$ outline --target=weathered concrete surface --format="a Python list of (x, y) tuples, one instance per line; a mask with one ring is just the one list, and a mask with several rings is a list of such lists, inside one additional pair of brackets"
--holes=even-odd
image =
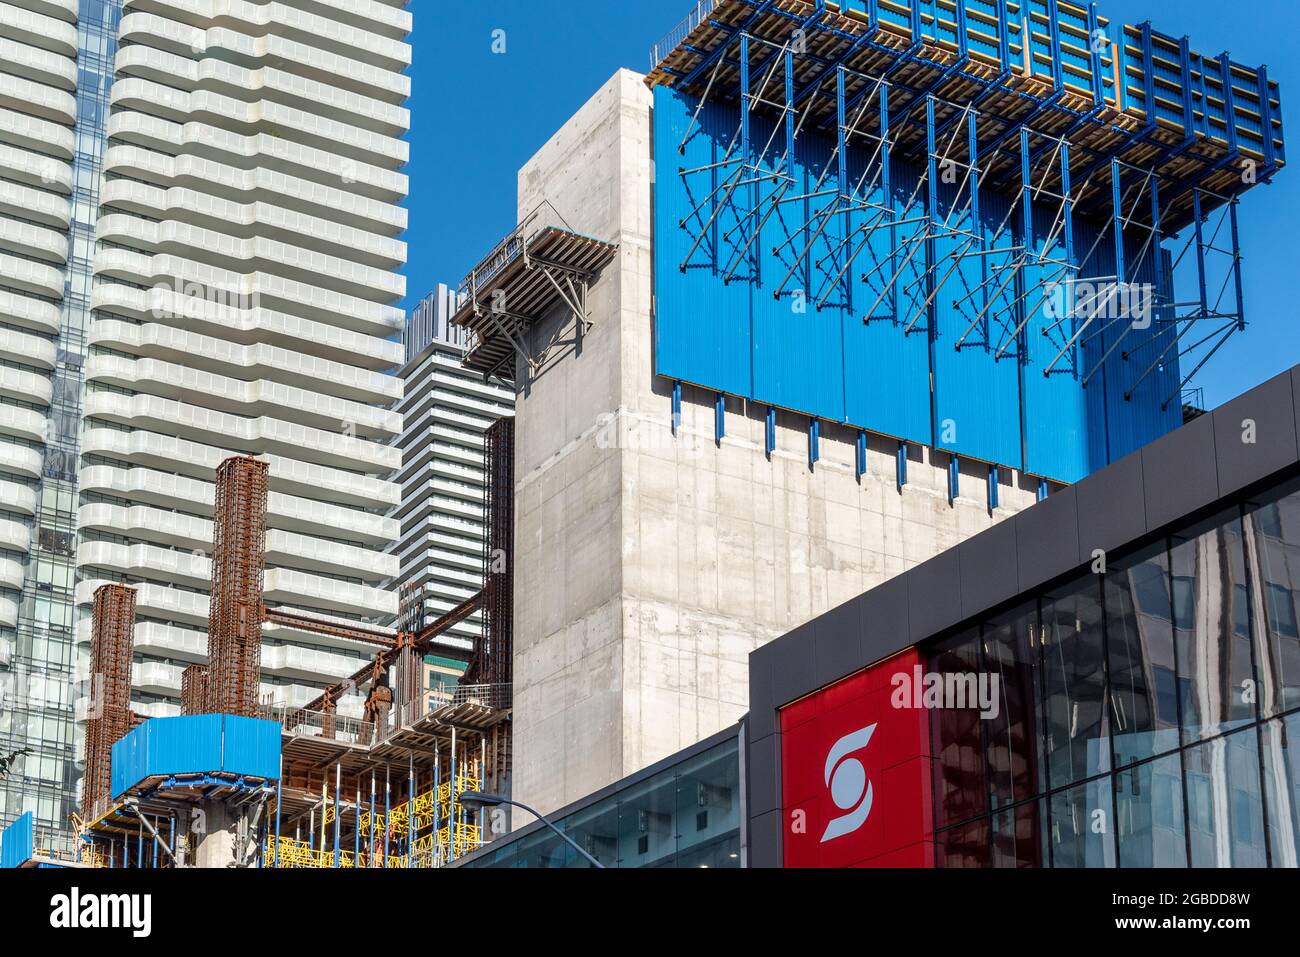
[[(985, 469), (972, 463), (955, 507), (947, 503), (947, 458), (917, 448), (902, 495), (895, 489), (894, 441), (871, 440), (868, 476), (855, 479), (853, 432), (824, 425), (817, 470), (807, 467), (807, 420), (781, 415), (776, 456), (765, 457), (763, 410), (730, 406), (724, 443), (714, 445), (713, 394), (685, 389), (679, 435), (671, 434), (669, 384), (653, 377), (652, 160), (650, 95), (637, 74), (624, 70), (611, 79), (520, 172), (520, 218), (547, 199), (575, 231), (619, 243), (619, 254), (590, 293), (592, 327), (580, 351), (558, 346), (518, 399), (514, 796), (546, 813), (730, 725), (747, 710), (747, 657), (751, 650), (1033, 503), (1032, 485), (1007, 472), (997, 515), (987, 514)], [(558, 315), (538, 330), (539, 341), (569, 320)]]

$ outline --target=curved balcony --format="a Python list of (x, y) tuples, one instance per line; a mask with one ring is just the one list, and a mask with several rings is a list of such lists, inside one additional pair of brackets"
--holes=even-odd
[(45, 369), (53, 369), (56, 363), (57, 348), (54, 340), (9, 328), (0, 327), (0, 355), (15, 358), (27, 365)]
[(0, 289), (0, 321), (55, 335), (59, 333), (59, 308), (52, 303), (26, 296), (10, 290)]
[(57, 19), (44, 13), (7, 3), (0, 3), (0, 33), (19, 41), (69, 58), (77, 56), (77, 31), (75, 26), (64, 19)]
[(61, 266), (67, 261), (67, 236), (62, 232), (0, 216), (0, 248), (24, 255), (36, 257)]
[(70, 222), (71, 212), (69, 200), (58, 194), (3, 179), (0, 183), (0, 212), (38, 222), (58, 230), (66, 230)]
[(66, 55), (42, 49), (0, 35), (0, 61), (16, 66), (20, 76), (45, 86), (69, 92), (74, 91), (76, 83), (76, 63)]
[[(146, 291), (119, 284), (101, 283), (91, 290), (92, 308), (107, 310), (150, 323), (167, 323), (169, 327), (181, 327), (214, 337), (264, 342), (270, 345), (313, 355), (325, 360), (362, 368), (373, 373), (395, 367), (402, 359), (401, 343), (288, 314), (258, 307), (242, 308), (208, 299), (180, 295), (171, 288), (162, 286)], [(250, 297), (260, 302), (260, 290)]]
[(58, 160), (29, 149), (7, 143), (0, 143), (0, 171), (5, 177), (45, 190), (56, 191), (64, 195), (70, 194), (72, 177), (70, 164), (66, 159)]
[(367, 474), (389, 474), (400, 466), (400, 449), (267, 417), (247, 418), (148, 395), (125, 396), (104, 392), (91, 392), (84, 399), (84, 417), (99, 418), (146, 431), (155, 431), (199, 442), (218, 442), (235, 446), (238, 452), (312, 458), (317, 464), (356, 470)]
[(315, 114), (327, 115), (341, 122), (390, 137), (401, 137), (410, 127), (409, 111), (394, 104), (269, 66), (252, 69), (216, 58), (192, 59), (193, 54), (179, 55), (144, 43), (120, 48), (115, 62), (119, 77), (134, 77), (163, 84), (192, 94), (206, 91), (243, 103), (273, 102)]
[[(381, 549), (396, 540), (400, 532), (400, 523), (388, 517), (274, 491), (268, 493), (267, 514), (267, 529), (277, 529), (309, 535), (345, 535)], [(86, 466), (80, 471), (81, 490), (130, 499), (167, 510), (190, 510), (210, 518), (214, 499), (213, 482), (143, 468), (121, 469), (110, 466)]]
[(395, 136), (335, 120), (317, 113), (265, 99), (251, 103), (204, 88), (190, 93), (144, 79), (118, 79), (112, 86), (111, 103), (119, 109), (138, 111), (179, 124), (194, 120), (248, 135), (272, 132), (281, 137), (310, 147), (328, 150), (350, 160), (396, 169), (409, 161), (409, 144)]
[[(343, 3), (331, 2), (339, 11), (340, 17), (357, 17), (357, 11), (369, 5), (374, 15), (357, 22), (365, 27), (357, 30), (356, 25), (315, 14), (323, 3), (313, 5), (313, 13), (276, 2), (259, 5), (237, 0), (127, 0), (123, 13), (145, 8), (198, 27), (207, 27), (220, 16), (223, 22), (250, 26), (253, 34), (275, 33), (355, 58), (399, 73), (411, 64), (410, 46), (396, 38), (409, 32), (410, 21), (393, 17), (394, 9), (368, 0), (362, 3), (347, 0)], [(380, 31), (395, 35), (385, 37)]]
[[(178, 471), (201, 480), (212, 481), (217, 466), (234, 452), (175, 437), (142, 431), (128, 433), (113, 429), (96, 428), (91, 421), (82, 435), (82, 454), (100, 454), (124, 460), (140, 466), (155, 466), (170, 471)], [(368, 509), (394, 507), (401, 499), (401, 487), (392, 482), (275, 455), (266, 455), (270, 468), (270, 487), (273, 495), (277, 491), (338, 505)]]
[(33, 372), (0, 365), (0, 398), (9, 398), (48, 407), (52, 397), (52, 384), (48, 377)]
[[(391, 239), (407, 227), (407, 211), (400, 206), (376, 200), (298, 176), (261, 167), (243, 169), (200, 156), (190, 155), (170, 157), (135, 146), (119, 144), (108, 147), (105, 153), (105, 170), (149, 182), (159, 188), (167, 188), (176, 184), (192, 187), (198, 192), (227, 196), (237, 193), (243, 201), (263, 201), (284, 209), (302, 212)], [(118, 181), (110, 181), (104, 184), (106, 189)]]
[[(386, 442), (401, 431), (401, 417), (398, 413), (267, 380), (245, 381), (151, 358), (133, 360), (116, 356), (94, 355), (87, 361), (86, 380), (105, 382), (142, 393), (165, 397), (176, 394), (201, 394), (205, 409), (248, 418), (262, 418), (329, 431), (338, 427), (339, 423), (348, 423), (354, 435)], [(4, 385), (4, 370), (0, 370), (0, 392)]]
[[(41, 412), (0, 401), (0, 436), (9, 436), (40, 443), (44, 443), (48, 422), (46, 416)], [(0, 369), (0, 374), (13, 370)]]
[(73, 133), (68, 127), (5, 107), (0, 106), (0, 129), (5, 129), (7, 142), (11, 145), (24, 149), (51, 154), (55, 159), (72, 160), (75, 142)]
[(21, 562), (0, 556), (0, 588), (7, 588), (17, 591), (21, 591), (24, 579), (24, 567)]
[(211, 580), (211, 562), (206, 556), (189, 552), (180, 552), (145, 544), (121, 545), (107, 542), (93, 541), (79, 544), (76, 554), (77, 568), (93, 575), (94, 569), (102, 569), (133, 578), (158, 583), (181, 584), (191, 588), (208, 588)]
[(155, 232), (130, 223), (130, 217), (100, 215), (101, 236), (121, 241), (146, 240), (156, 243), (165, 236), (165, 226), (184, 226), (191, 229), (202, 229), (246, 243), (257, 237), (280, 240), (319, 252), (343, 257), (347, 261), (387, 270), (399, 267), (406, 259), (406, 243), (266, 202), (242, 203), (180, 186), (164, 189), (122, 179), (106, 182), (101, 192), (101, 205), (162, 222), (147, 225), (160, 227)]
[(0, 626), (10, 628), (16, 628), (18, 617), (18, 606), (17, 602), (7, 597), (0, 596)]
[(182, 124), (132, 111), (113, 114), (108, 122), (108, 135), (112, 138), (177, 155), (194, 155), (222, 161), (234, 160), (236, 165), (248, 165), (252, 160), (261, 166), (324, 183), (346, 181), (353, 191), (369, 198), (391, 203), (401, 201), (407, 194), (408, 178), (402, 173), (342, 156), (330, 150), (315, 148), (267, 134), (247, 135), (195, 120)]
[(29, 527), (25, 524), (0, 517), (0, 549), (7, 549), (23, 553), (29, 552), (30, 548), (31, 532)]
[(29, 516), (35, 516), (37, 498), (35, 490), (28, 486), (0, 478), (0, 502), (4, 502), (6, 510), (13, 511)]
[[(133, 583), (136, 592), (137, 616), (160, 618), (177, 621), (206, 630), (208, 621), (209, 603), (207, 594), (178, 590), (158, 583)], [(101, 586), (110, 582), (105, 579), (94, 578), (93, 571), (76, 584), (74, 594), (77, 607), (88, 611), (93, 605), (93, 593)], [(85, 632), (77, 632), (77, 642), (89, 644), (90, 632), (88, 627)]]
[[(0, 438), (0, 471), (35, 479), (41, 476), (43, 461), (41, 453), (36, 449), (6, 441)], [(4, 416), (0, 412), (0, 420)]]
[(264, 593), (268, 604), (289, 605), (305, 608), (364, 615), (368, 617), (379, 616), (395, 616), (398, 611), (398, 596), (395, 592), (340, 581), (290, 569), (278, 568), (266, 570)]
[[(385, 405), (401, 399), (402, 379), (270, 345), (244, 345), (156, 323), (141, 325), (110, 319), (98, 319), (91, 326), (89, 342), (139, 356), (227, 374), (243, 382), (255, 377), (304, 389), (316, 394), (331, 396), (355, 402)], [(4, 331), (0, 329), (0, 352), (4, 351)]]

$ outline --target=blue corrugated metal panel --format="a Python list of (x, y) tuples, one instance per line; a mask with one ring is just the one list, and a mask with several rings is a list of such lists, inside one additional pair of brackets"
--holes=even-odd
[[(831, 144), (823, 137), (799, 137), (790, 196), (808, 196), (818, 191), (828, 194), (794, 201), (769, 218), (758, 244), (760, 255), (760, 282), (754, 289), (751, 306), (754, 318), (753, 347), (753, 396), (763, 403), (807, 413), (831, 421), (842, 422), (845, 418), (842, 305), (820, 311), (815, 307), (816, 291), (830, 269), (831, 258), (843, 232), (843, 217), (834, 213), (835, 191), (816, 187), (830, 158)], [(798, 233), (798, 226), (825, 213), (832, 219), (804, 256), (811, 234)], [(761, 144), (767, 143), (771, 127), (755, 126), (754, 138)], [(794, 271), (779, 300), (772, 294), (793, 267)]]
[(0, 836), (0, 869), (10, 869), (18, 867), (32, 858), (34, 853), (34, 821), (32, 812), (26, 812), (12, 823)]
[[(1023, 467), (1020, 428), (1020, 382), (1017, 349), (998, 351), (1017, 326), (1014, 289), (1009, 284), (1001, 293), (992, 266), (1015, 261), (1012, 253), (990, 257), (966, 256), (953, 270), (954, 257), (963, 251), (980, 252), (962, 237), (946, 237), (936, 242), (938, 266), (934, 276), (937, 323), (934, 352), (937, 447), (1018, 469)], [(992, 236), (1011, 210), (1009, 198), (981, 190), (980, 235)], [(941, 190), (941, 216), (961, 209), (966, 201), (952, 185)], [(1004, 230), (996, 244), (986, 243), (983, 249), (1009, 249), (1016, 244), (1011, 230)], [(965, 230), (974, 229), (970, 213), (954, 224)], [(986, 291), (971, 298), (970, 294), (982, 289)]]
[[(716, 132), (725, 127), (714, 104), (705, 105), (700, 122), (690, 127), (695, 105), (662, 86), (655, 90), (656, 194), (656, 273), (664, 279), (656, 285), (656, 370), (658, 374), (746, 397), (752, 393), (750, 365), (751, 339), (749, 287), (744, 280), (725, 285), (722, 279), (743, 243), (738, 238), (736, 204), (732, 204), (710, 223), (718, 195), (710, 202), (710, 191), (720, 190), (728, 171), (722, 170), (685, 184), (677, 169), (701, 167), (721, 162), (730, 139)], [(685, 274), (678, 270), (706, 223), (708, 228)], [(684, 157), (677, 149), (691, 128)], [(747, 276), (740, 265), (738, 275)]]
[[(832, 138), (803, 131), (798, 141), (788, 200), (766, 219), (756, 242), (745, 224), (762, 199), (778, 188), (774, 181), (740, 187), (744, 194), (706, 230), (684, 272), (679, 268), (714, 211), (708, 192), (726, 180), (709, 181), (698, 196), (679, 171), (686, 164), (721, 162), (738, 123), (738, 110), (714, 105), (701, 111), (687, 153), (703, 142), (709, 147), (682, 160), (675, 149), (690, 123), (691, 103), (660, 86), (657, 96), (657, 370), (660, 374), (770, 405), (896, 437), (1070, 483), (1177, 426), (1176, 410), (1160, 409), (1160, 400), (1179, 381), (1176, 357), (1126, 400), (1124, 394), (1141, 372), (1125, 354), (1166, 331), (1130, 331), (1127, 349), (1115, 351), (1085, 391), (1082, 380), (1125, 328), (1098, 323), (1068, 349), (1080, 320), (1062, 324), (1043, 304), (1042, 284), (1062, 276), (1057, 264), (1028, 265), (1014, 284), (987, 281), (991, 262), (1006, 270), (1015, 256), (967, 257), (948, 275), (958, 253), (972, 249), (961, 234), (935, 240), (933, 359), (925, 255), (909, 258), (900, 251), (925, 227), (919, 222), (874, 232), (846, 271), (846, 254), (874, 211), (835, 212), (840, 170), (824, 168), (832, 157)], [(1109, 277), (1115, 273), (1113, 242), (1102, 226), (1075, 219), (1075, 256), (1087, 256), (1081, 276)], [(1035, 252), (1050, 261), (1066, 258), (1054, 199), (1034, 206)], [(985, 249), (1011, 209), (1012, 197), (982, 189), (979, 220)], [(892, 207), (899, 211), (914, 194), (920, 170), (898, 162), (891, 164)], [(783, 137), (767, 121), (753, 121), (751, 157)], [(937, 220), (966, 205), (955, 183), (943, 185)], [(844, 174), (851, 183), (862, 181), (862, 154), (854, 150)], [(1019, 241), (1008, 229), (996, 241), (1007, 250)], [(832, 214), (809, 250), (804, 250), (827, 211)], [(972, 230), (970, 213), (949, 225)], [(1134, 262), (1145, 243), (1129, 237)], [(1149, 262), (1136, 279), (1155, 278)], [(1057, 237), (1051, 250), (1040, 247), (1049, 234)], [(1027, 313), (1032, 313), (1022, 335), (1015, 333)]]
[(278, 778), (281, 749), (281, 727), (275, 722), (229, 715), (224, 717), (224, 750), (222, 771), (270, 779)]
[(115, 798), (147, 778), (164, 775), (222, 772), (274, 779), (279, 774), (280, 726), (273, 722), (223, 715), (198, 715), (148, 720), (114, 745), (112, 757), (112, 790)]

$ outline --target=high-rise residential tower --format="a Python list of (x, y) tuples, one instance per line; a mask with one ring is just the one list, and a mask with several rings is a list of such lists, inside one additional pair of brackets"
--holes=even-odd
[[(385, 624), (397, 614), (397, 598), (380, 587), (399, 570), (386, 550), (400, 527), (384, 514), (399, 503), (397, 437), (401, 432), (400, 348), (404, 212), (409, 48), (410, 15), (402, 2), (218, 3), (213, 0), (128, 0), (118, 3), (24, 0), (0, 6), (1, 84), (15, 121), (3, 123), (3, 213), (18, 209), (3, 225), (0, 395), (20, 395), (1, 412), (0, 623), (16, 656), (68, 679), (89, 635), (85, 620), (94, 588), (109, 580), (139, 586), (133, 707), (146, 715), (177, 711), (182, 668), (204, 659), (215, 467), (230, 454), (254, 454), (270, 462), (265, 592), (268, 605)], [(75, 736), (70, 701), (33, 705), (25, 729), (9, 728), (14, 745), (30, 747), (38, 724), (46, 735), (10, 793), (39, 791), (39, 824), (62, 825), (75, 795)], [(342, 641), (266, 626), (262, 699), (293, 704), (356, 669), (365, 652)], [(38, 554), (22, 576), (23, 531), (30, 527)], [(29, 806), (0, 807), (5, 821)]]
[[(402, 410), (405, 430), (398, 443), (403, 453), (402, 505), (395, 515), (401, 521), (402, 535), (393, 552), (399, 557), (403, 608), (420, 609), (412, 627), (428, 624), (482, 588), (484, 521), (484, 432), (495, 420), (514, 413), (514, 389), (508, 382), (471, 372), (462, 366), (467, 340), (465, 329), (448, 324), (456, 305), (456, 292), (442, 285), (414, 308), (404, 334), (406, 361), (402, 374), (405, 386)], [(444, 642), (465, 651), (482, 626), (478, 614), (449, 630)]]

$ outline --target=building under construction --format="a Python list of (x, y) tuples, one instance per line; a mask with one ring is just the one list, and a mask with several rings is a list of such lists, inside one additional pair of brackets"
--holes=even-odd
[[(484, 589), (418, 632), (384, 633), (267, 607), (262, 587), (268, 466), (264, 461), (244, 456), (228, 459), (217, 469), (216, 513), (207, 664), (190, 666), (183, 675), (183, 717), (140, 720), (129, 709), (135, 591), (124, 585), (103, 585), (96, 594), (92, 646), (94, 685), (86, 747), (86, 780), (74, 864), (116, 867), (428, 867), (445, 865), (485, 844), (488, 825), (457, 801), (465, 790), (509, 790), (511, 750), (510, 626), (513, 421), (504, 418), (487, 433), (489, 528), (484, 551)], [(259, 699), (260, 641), (263, 622), (275, 622), (368, 644), (375, 649), (372, 662), (302, 707), (263, 705)], [(485, 626), (467, 654), (465, 678), (454, 688), (427, 689), (422, 660), (438, 637), (477, 611)], [(340, 715), (338, 704), (350, 696), (363, 697), (362, 719)]]
[[(184, 672), (184, 716), (139, 723), (129, 710), (131, 589), (108, 585), (96, 595), (93, 658), (105, 674), (88, 744), (79, 860), (116, 866), (419, 867), (446, 865), (488, 843), (490, 824), (458, 803), (465, 790), (503, 790), (545, 813), (575, 802), (734, 726), (749, 710), (751, 653), (792, 632), (815, 651), (797, 666), (829, 680), (841, 664), (809, 623), (1176, 430), (1195, 374), (1247, 326), (1237, 204), (1286, 165), (1279, 89), (1264, 70), (1066, 0), (701, 0), (651, 53), (648, 75), (620, 70), (525, 164), (518, 179), (517, 222), (461, 283), (452, 322), (467, 332), (466, 368), (517, 382), (516, 415), (488, 431), (484, 589), (426, 626), (412, 614), (393, 632), (268, 606), (261, 582), (267, 464), (241, 456), (219, 468), (207, 662)], [(371, 661), (303, 706), (268, 706), (257, 693), (261, 626), (270, 623), (335, 636), (374, 649)], [(477, 612), (484, 623), (454, 689), (423, 687), (421, 660), (436, 638)], [(361, 717), (339, 707), (357, 696)]]

